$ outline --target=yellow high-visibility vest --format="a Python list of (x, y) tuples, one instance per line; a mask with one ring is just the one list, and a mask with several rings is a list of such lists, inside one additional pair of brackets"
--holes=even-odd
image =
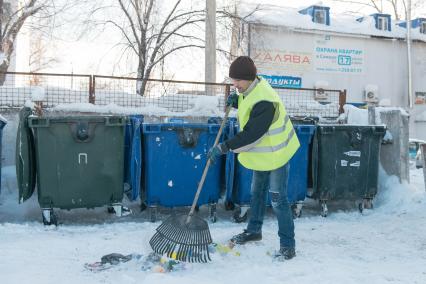
[(246, 168), (259, 171), (269, 171), (279, 168), (287, 163), (294, 155), (300, 146), (300, 144), (292, 124), (288, 116), (284, 106), (281, 100), (275, 91), (263, 78), (258, 83), (250, 93), (244, 97), (240, 93), (238, 101), (238, 117), (240, 125), (240, 129), (243, 130), (249, 119), (251, 111), (255, 104), (261, 101), (268, 101), (273, 103), (275, 108), (275, 115), (272, 123), (266, 134), (251, 148), (238, 154), (238, 161)]

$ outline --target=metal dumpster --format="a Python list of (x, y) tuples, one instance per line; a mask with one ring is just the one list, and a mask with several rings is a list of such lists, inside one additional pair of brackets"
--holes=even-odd
[(379, 158), (381, 142), (386, 130), (385, 126), (332, 125), (318, 125), (313, 146), (313, 168), (314, 184), (312, 197), (319, 200), (322, 208), (322, 216), (328, 216), (327, 200), (353, 200), (358, 201), (359, 210), (372, 207), (372, 200), (377, 193), (378, 183)]
[[(210, 121), (206, 123), (189, 123), (183, 119), (172, 119), (166, 123), (143, 123), (144, 159), (144, 186), (146, 197), (146, 203), (149, 208), (151, 221), (156, 221), (157, 206), (171, 207), (188, 206), (192, 204), (198, 184), (207, 161), (207, 153), (214, 143), (215, 138), (219, 129), (219, 124), (215, 121)], [(211, 221), (216, 221), (216, 206), (220, 193), (220, 179), (221, 161), (211, 165), (198, 201), (198, 205), (209, 204)]]
[[(17, 144), (26, 144), (17, 155), (17, 174), (21, 201), (28, 199), (34, 190), (34, 164), (36, 169), (38, 200), (40, 205), (44, 224), (55, 224), (57, 220), (52, 208), (68, 209), (79, 208), (92, 208), (107, 205), (112, 205), (117, 215), (121, 215), (121, 204), (123, 196), (124, 164), (124, 134), (126, 118), (121, 116), (84, 115), (86, 116), (76, 116), (28, 117), (27, 122), (21, 121), (22, 127), (18, 136)], [(32, 137), (31, 129), (34, 133), (34, 140)], [(34, 145), (30, 145), (33, 139)]]

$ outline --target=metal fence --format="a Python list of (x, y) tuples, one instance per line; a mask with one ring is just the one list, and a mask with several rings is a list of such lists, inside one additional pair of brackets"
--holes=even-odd
[(314, 89), (302, 88), (294, 89), (296, 88), (275, 87), (275, 89), (282, 100), (288, 113), (293, 116), (309, 116), (327, 118), (337, 118), (341, 112), (343, 114), (343, 106), (346, 102), (346, 90), (334, 90)]
[[(224, 99), (229, 95), (230, 89), (230, 84), (183, 81), (150, 79), (143, 81), (135, 78), (119, 77), (101, 76), (95, 75), (93, 79), (94, 93), (94, 104), (104, 105), (112, 103), (120, 106), (129, 107), (144, 107), (151, 106), (163, 108), (173, 112), (184, 112), (195, 107), (200, 103), (209, 103), (214, 108), (224, 109), (225, 105)], [(203, 96), (203, 100), (199, 100), (201, 96)], [(206, 102), (206, 95), (209, 98)], [(141, 88), (145, 82), (143, 90)]]
[(40, 73), (10, 72), (0, 74), (0, 103), (0, 107), (22, 107), (27, 100), (34, 101), (41, 99), (45, 107), (52, 107), (59, 104), (76, 103), (88, 103), (89, 101), (92, 79), (92, 75), (64, 74)]
[[(164, 80), (151, 79), (143, 81), (136, 78), (90, 75), (40, 73), (8, 72), (3, 74), (4, 81), (0, 88), (0, 107), (22, 107), (27, 100), (37, 101), (41, 99), (44, 107), (50, 108), (60, 104), (79, 103), (90, 103), (98, 105), (114, 104), (119, 106), (132, 108), (151, 107), (156, 107), (177, 113), (189, 110), (204, 109), (207, 103), (209, 108), (222, 110), (225, 106), (225, 99), (230, 94), (231, 85), (223, 83), (211, 83), (188, 81)], [(293, 116), (320, 116), (326, 118), (336, 118), (343, 110), (343, 106), (346, 101), (346, 90), (332, 90), (277, 87), (276, 91), (282, 99), (289, 114)]]

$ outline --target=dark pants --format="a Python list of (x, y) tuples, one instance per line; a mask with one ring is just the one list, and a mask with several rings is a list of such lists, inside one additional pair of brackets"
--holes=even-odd
[(278, 234), (280, 238), (280, 247), (295, 247), (294, 228), (293, 218), (289, 202), (288, 201), (287, 192), (289, 165), (287, 164), (282, 167), (271, 171), (253, 171), (253, 175), (251, 187), (251, 212), (247, 229), (248, 232), (258, 233), (261, 232), (265, 210), (268, 190), (270, 192), (272, 205), (278, 221)]

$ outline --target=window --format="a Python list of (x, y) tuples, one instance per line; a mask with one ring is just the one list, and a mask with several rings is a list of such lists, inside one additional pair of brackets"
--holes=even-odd
[(380, 30), (388, 30), (388, 19), (387, 17), (383, 17), (379, 16), (377, 19), (377, 28)]
[(326, 11), (324, 10), (315, 10), (314, 15), (314, 22), (317, 23), (322, 24), (326, 24)]
[(422, 21), (420, 25), (420, 33), (426, 34), (426, 21)]
[(417, 144), (414, 142), (409, 142), (409, 158), (413, 159), (413, 160), (415, 159), (417, 154), (418, 148)]

